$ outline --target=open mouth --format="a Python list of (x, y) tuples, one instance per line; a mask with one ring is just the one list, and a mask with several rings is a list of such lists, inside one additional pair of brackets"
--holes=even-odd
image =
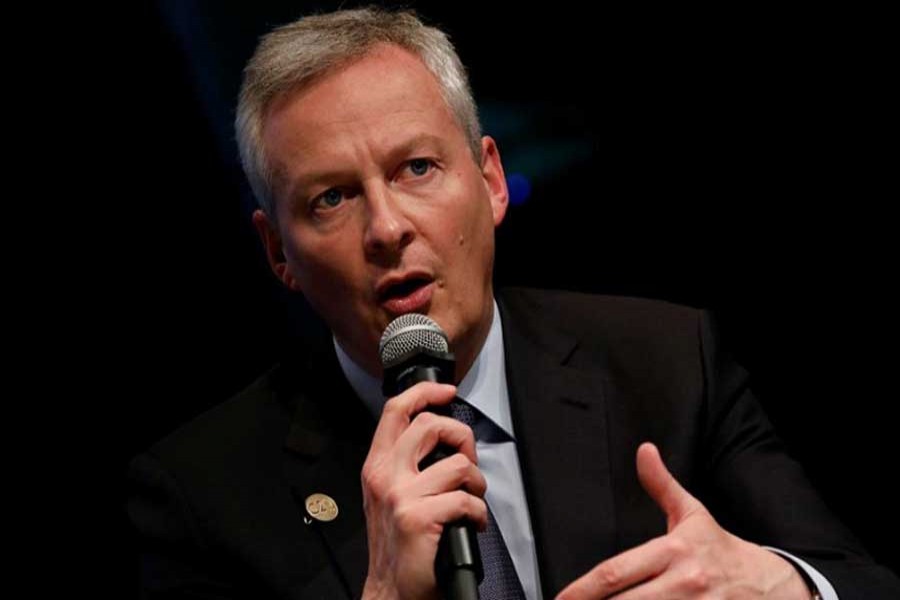
[(415, 277), (390, 286), (381, 293), (379, 300), (383, 302), (393, 299), (400, 298), (404, 298), (414, 293), (415, 291), (431, 282), (431, 280), (425, 277)]

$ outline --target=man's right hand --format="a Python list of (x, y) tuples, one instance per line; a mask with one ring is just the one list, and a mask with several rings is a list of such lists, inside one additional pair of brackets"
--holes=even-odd
[[(447, 405), (456, 395), (456, 386), (423, 382), (388, 400), (385, 406), (362, 471), (362, 484), (368, 537), (369, 569), (363, 593), (363, 599), (420, 599), (438, 598), (434, 570), (434, 562), (440, 537), (445, 523), (464, 518), (474, 523), (483, 531), (487, 522), (487, 508), (483, 498), (487, 483), (478, 469), (474, 437), (470, 427), (451, 418), (423, 411), (429, 406)], [(440, 443), (459, 451), (421, 471), (418, 465)]]

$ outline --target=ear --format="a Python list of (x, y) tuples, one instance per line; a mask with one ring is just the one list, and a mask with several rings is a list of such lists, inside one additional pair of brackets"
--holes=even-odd
[(295, 291), (300, 291), (299, 284), (296, 279), (290, 272), (283, 248), (281, 237), (276, 226), (270, 220), (263, 210), (257, 209), (252, 216), (253, 223), (261, 239), (269, 265), (276, 277), (288, 288)]
[(507, 209), (509, 196), (504, 172), (498, 148), (494, 139), (485, 135), (482, 139), (482, 160), (481, 169), (483, 178), (488, 191), (492, 207), (493, 218), (495, 227), (499, 226), (503, 220)]

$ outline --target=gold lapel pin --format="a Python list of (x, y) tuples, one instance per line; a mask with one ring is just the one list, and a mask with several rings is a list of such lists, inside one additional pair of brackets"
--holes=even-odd
[(307, 512), (312, 518), (319, 521), (328, 522), (334, 520), (338, 515), (338, 507), (335, 501), (327, 495), (320, 493), (316, 493), (307, 497), (304, 504)]

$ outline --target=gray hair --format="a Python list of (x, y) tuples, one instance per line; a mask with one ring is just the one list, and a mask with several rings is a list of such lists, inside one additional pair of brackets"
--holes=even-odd
[(245, 69), (239, 99), (235, 124), (241, 162), (260, 206), (273, 221), (276, 217), (272, 168), (265, 154), (262, 139), (263, 124), (271, 103), (280, 95), (299, 90), (331, 72), (365, 56), (377, 43), (396, 44), (419, 57), (438, 81), (444, 100), (468, 140), (474, 160), (481, 164), (481, 131), (476, 108), (465, 69), (446, 34), (436, 28), (425, 26), (412, 11), (391, 12), (380, 8), (370, 7), (306, 17), (278, 28), (263, 37)]

